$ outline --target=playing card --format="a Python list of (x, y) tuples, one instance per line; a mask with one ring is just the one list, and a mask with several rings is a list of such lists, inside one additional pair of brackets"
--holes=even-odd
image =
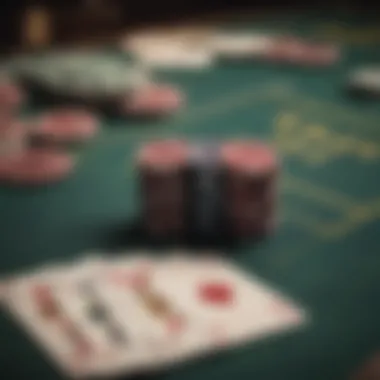
[[(4, 301), (6, 306), (12, 315), (57, 363), (61, 369), (73, 375), (76, 373), (75, 362), (76, 355), (80, 356), (79, 351), (83, 350), (83, 355), (88, 347), (84, 336), (72, 319), (72, 315), (67, 310), (63, 308), (57, 292), (59, 288), (62, 288), (62, 282), (69, 274), (72, 268), (68, 265), (51, 265), (27, 275), (16, 277), (7, 281)], [(77, 265), (76, 271), (82, 270), (81, 265)]]
[(74, 264), (49, 266), (25, 276), (18, 276), (3, 283), (4, 302), (11, 313), (44, 348), (67, 374), (77, 377), (120, 375), (155, 369), (226, 347), (261, 338), (270, 334), (299, 326), (307, 320), (305, 311), (270, 288), (257, 278), (243, 273), (222, 259), (218, 253), (177, 253), (156, 258), (144, 252), (138, 254), (121, 256), (115, 260), (94, 255)]
[[(79, 377), (95, 375), (110, 375), (135, 371), (142, 367), (146, 358), (146, 353), (141, 349), (133, 350), (133, 341), (128, 334), (128, 330), (122, 322), (127, 319), (130, 326), (138, 325), (139, 321), (134, 319), (134, 313), (127, 310), (129, 305), (123, 308), (118, 305), (118, 299), (105, 291), (100, 291), (102, 287), (104, 260), (85, 260), (81, 263), (70, 266), (51, 266), (37, 272), (8, 281), (5, 299), (5, 304), (10, 312), (32, 336), (50, 355), (64, 372), (73, 377)], [(123, 314), (114, 312), (119, 309)]]
[(156, 366), (172, 364), (210, 351), (256, 339), (300, 325), (305, 321), (306, 316), (303, 310), (274, 291), (254, 277), (249, 278), (230, 265), (214, 256), (202, 259), (177, 255), (157, 262), (153, 266), (141, 265), (139, 273), (132, 275), (119, 265), (112, 268), (114, 276), (124, 274), (126, 283), (135, 287), (136, 295), (140, 300), (140, 307), (145, 309), (145, 331), (151, 339), (150, 349), (158, 348), (153, 365)]
[(132, 38), (126, 43), (127, 48), (134, 56), (138, 60), (146, 67), (158, 68), (183, 69), (201, 69), (209, 67), (213, 64), (214, 56), (212, 49), (208, 46), (206, 38), (202, 39), (193, 38), (187, 35), (158, 35), (154, 36), (143, 36)]
[(265, 54), (270, 48), (275, 40), (273, 36), (255, 33), (233, 33), (217, 33), (212, 40), (212, 46), (216, 53), (225, 56), (245, 56), (247, 55), (252, 56)]

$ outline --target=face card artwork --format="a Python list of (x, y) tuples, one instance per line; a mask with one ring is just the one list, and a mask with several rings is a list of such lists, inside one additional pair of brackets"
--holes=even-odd
[[(120, 309), (117, 299), (110, 294), (100, 291), (103, 287), (101, 283), (101, 268), (105, 265), (103, 259), (69, 267), (46, 268), (44, 271), (15, 279), (8, 286), (5, 303), (11, 313), (53, 358), (64, 372), (76, 377), (96, 375), (106, 375), (117, 374), (121, 371), (132, 371), (142, 365), (145, 357), (143, 351), (134, 350), (134, 346), (128, 340), (130, 333), (122, 323), (121, 314), (114, 311)], [(131, 326), (137, 324), (138, 320), (133, 320), (133, 313), (124, 310), (123, 318), (128, 320)]]
[[(179, 306), (157, 288), (155, 286), (153, 280), (158, 266), (158, 262), (143, 260), (132, 262), (126, 260), (124, 263), (116, 262), (110, 265), (108, 277), (110, 283), (102, 290), (111, 292), (118, 298), (119, 312), (125, 315), (122, 310), (128, 309), (130, 313), (134, 314), (134, 319), (139, 321), (139, 325), (133, 327), (132, 338), (142, 350), (150, 355), (148, 362), (152, 367), (156, 367), (164, 363), (167, 359), (165, 355), (169, 348), (177, 338), (181, 336), (189, 330), (187, 325), (188, 321), (186, 316)], [(125, 319), (126, 325), (130, 325), (130, 321)]]
[[(78, 361), (85, 363), (91, 356), (92, 347), (85, 333), (65, 305), (61, 297), (64, 280), (70, 275), (72, 268), (66, 265), (59, 266), (47, 267), (40, 271), (8, 281), (4, 302), (10, 312), (27, 331), (54, 359), (62, 370), (71, 374), (76, 373)], [(79, 264), (75, 270), (81, 269)]]

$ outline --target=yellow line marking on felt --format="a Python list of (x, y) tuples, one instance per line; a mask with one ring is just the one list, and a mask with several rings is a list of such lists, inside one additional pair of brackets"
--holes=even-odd
[(336, 191), (314, 184), (309, 181), (287, 174), (283, 177), (282, 186), (282, 190), (309, 199), (317, 204), (325, 206), (330, 210), (337, 211), (342, 215), (335, 220), (315, 218), (308, 210), (302, 211), (286, 206), (284, 210), (286, 214), (284, 220), (298, 225), (325, 239), (335, 239), (343, 237), (365, 225), (380, 219), (380, 197), (374, 200), (361, 202)]
[(369, 139), (362, 139), (352, 134), (337, 132), (322, 124), (313, 124), (303, 121), (301, 116), (295, 114), (290, 112), (284, 112), (279, 114), (275, 117), (274, 124), (274, 138), (275, 144), (283, 153), (300, 157), (310, 164), (319, 165), (323, 164), (336, 158), (341, 158), (347, 156), (355, 156), (360, 159), (366, 161), (373, 161), (380, 158), (380, 143)]
[(367, 45), (378, 44), (380, 41), (380, 28), (376, 27), (356, 28), (349, 27), (345, 27), (333, 24), (328, 24), (320, 27), (315, 31), (315, 34), (338, 42), (342, 42), (354, 44)]
[[(349, 106), (338, 104), (334, 102), (321, 99), (319, 99), (309, 94), (301, 93), (293, 95), (291, 99), (294, 103), (289, 101), (289, 108), (292, 109), (297, 110), (297, 112), (308, 114), (311, 109), (315, 109), (321, 115), (337, 118), (341, 121), (346, 121), (345, 128), (352, 128), (356, 131), (358, 127), (362, 130), (374, 131), (379, 131), (380, 114), (372, 111), (364, 110), (356, 110)], [(380, 138), (380, 131), (379, 136)]]
[(322, 204), (333, 210), (337, 210), (344, 211), (351, 210), (351, 208), (357, 206), (357, 202), (350, 197), (336, 191), (317, 185), (315, 185), (309, 181), (304, 179), (298, 178), (292, 175), (286, 174), (282, 180), (282, 185), (285, 191), (290, 191), (293, 193), (299, 194), (300, 196), (308, 198), (320, 204)]

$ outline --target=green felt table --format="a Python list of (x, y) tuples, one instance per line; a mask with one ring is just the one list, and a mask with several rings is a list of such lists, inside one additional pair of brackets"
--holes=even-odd
[[(279, 379), (312, 380), (345, 379), (361, 360), (380, 346), (380, 239), (380, 103), (350, 100), (342, 90), (348, 70), (362, 63), (380, 61), (379, 32), (363, 32), (359, 25), (343, 17), (338, 25), (332, 16), (316, 15), (311, 18), (301, 16), (258, 21), (257, 25), (267, 30), (297, 31), (303, 34), (337, 38), (346, 43), (344, 60), (335, 67), (327, 69), (301, 69), (260, 65), (221, 65), (196, 73), (159, 73), (161, 79), (171, 81), (183, 87), (188, 96), (188, 107), (170, 120), (147, 123), (130, 122), (104, 118), (102, 131), (94, 141), (75, 151), (78, 161), (75, 172), (67, 181), (38, 189), (0, 187), (0, 270), (3, 275), (47, 263), (74, 259), (84, 252), (94, 250), (112, 250), (118, 241), (128, 247), (128, 239), (121, 239), (116, 232), (128, 225), (138, 212), (133, 156), (139, 145), (150, 139), (176, 136), (197, 139), (262, 138), (276, 145), (283, 159), (278, 230), (274, 236), (256, 245), (248, 243), (230, 251), (231, 259), (262, 277), (306, 307), (312, 317), (310, 323), (298, 331), (262, 340), (203, 361), (196, 361), (158, 375), (160, 379), (186, 380), (216, 378), (222, 380), (240, 377), (246, 379), (275, 380)], [(5, 374), (4, 379), (54, 379), (59, 377), (44, 356), (6, 316), (1, 315), (0, 371)], [(242, 28), (252, 27), (252, 22), (238, 26)]]

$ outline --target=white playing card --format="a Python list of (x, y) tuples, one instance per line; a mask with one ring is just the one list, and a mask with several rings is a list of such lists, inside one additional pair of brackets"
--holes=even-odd
[[(5, 304), (11, 313), (32, 336), (50, 355), (64, 372), (73, 377), (85, 377), (93, 375), (99, 376), (133, 372), (143, 367), (147, 356), (143, 349), (135, 350), (130, 336), (126, 337), (127, 344), (123, 347), (120, 340), (114, 341), (129, 332), (122, 323), (124, 319), (128, 319), (129, 326), (139, 325), (139, 321), (133, 317), (133, 311), (121, 308), (116, 297), (100, 289), (107, 288), (100, 282), (107, 279), (102, 278), (105, 261), (101, 259), (96, 260), (92, 259), (72, 266), (51, 266), (27, 276), (16, 278), (8, 282), (5, 298)], [(38, 309), (33, 290), (38, 285), (48, 289), (59, 308), (60, 317), (53, 315), (49, 318), (43, 318)], [(94, 296), (97, 302), (107, 309), (107, 324), (103, 318), (95, 320), (91, 317), (90, 306), (94, 306)], [(119, 309), (124, 314), (114, 312)]]
[[(306, 315), (304, 311), (254, 277), (248, 277), (224, 261), (211, 256), (203, 260), (194, 256), (186, 259), (182, 256), (178, 258), (174, 257), (160, 263), (152, 279), (151, 287), (184, 314), (186, 319), (185, 329), (174, 337), (170, 333), (164, 340), (160, 359), (163, 364), (174, 363), (198, 355), (224, 347), (239, 344), (264, 337), (274, 333), (297, 327), (306, 321)], [(223, 297), (223, 286), (232, 287), (232, 299), (225, 301), (221, 299), (215, 303), (201, 301), (201, 283), (204, 293), (208, 291), (219, 297)]]
[(253, 55), (258, 55), (265, 54), (271, 47), (275, 39), (273, 36), (263, 34), (247, 33), (238, 33), (224, 33), (216, 34), (212, 41), (212, 46), (216, 53), (226, 56)]
[[(4, 291), (4, 303), (12, 314), (49, 353), (67, 374), (77, 377), (118, 375), (150, 370), (169, 365), (225, 347), (235, 345), (299, 326), (307, 320), (305, 311), (253, 276), (249, 276), (225, 261), (216, 253), (177, 253), (159, 258), (143, 252), (131, 256), (127, 255), (114, 259), (97, 256), (89, 257), (76, 264), (50, 266), (26, 276), (20, 276), (5, 282)], [(54, 307), (50, 309), (50, 318), (43, 319), (32, 291), (36, 285), (46, 286), (63, 312), (59, 324), (54, 313)]]
[[(33, 272), (31, 274), (13, 278), (7, 281), (7, 287), (4, 300), (6, 306), (12, 315), (56, 362), (61, 370), (73, 376), (77, 374), (75, 366), (75, 355), (72, 354), (72, 341), (59, 325), (59, 323), (55, 323), (53, 316), (46, 319), (42, 318), (36, 301), (34, 295), (35, 286), (48, 286), (55, 298), (56, 292), (64, 280), (72, 271), (71, 265), (51, 265), (43, 268), (42, 270)], [(76, 265), (75, 271), (82, 271), (81, 265)], [(69, 319), (71, 316), (65, 314), (65, 318)]]
[(185, 69), (203, 69), (211, 66), (214, 61), (214, 55), (212, 50), (207, 46), (206, 42), (195, 42), (188, 38), (162, 36), (154, 38), (146, 38), (139, 41), (134, 41), (130, 43), (129, 48), (133, 55), (146, 67), (156, 68)]

